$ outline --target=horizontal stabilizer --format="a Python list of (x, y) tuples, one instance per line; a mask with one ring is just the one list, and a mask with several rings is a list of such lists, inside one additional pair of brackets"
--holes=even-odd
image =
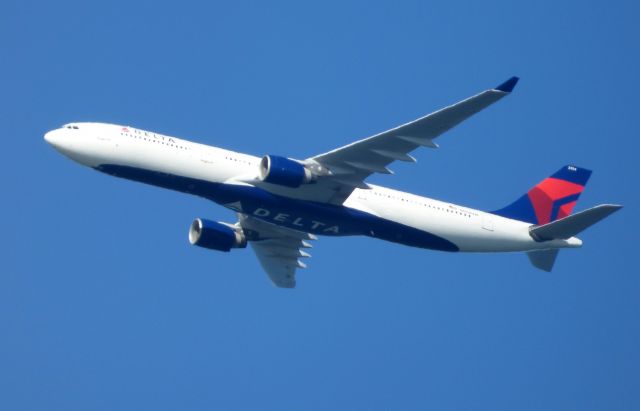
[(600, 205), (540, 226), (536, 226), (530, 229), (530, 235), (537, 241), (546, 241), (556, 239), (569, 239), (623, 207), (620, 205), (604, 204), (606, 205)]
[(553, 249), (549, 250), (539, 250), (527, 252), (527, 256), (529, 257), (530, 261), (535, 267), (547, 272), (550, 272), (552, 269), (559, 251), (558, 249)]

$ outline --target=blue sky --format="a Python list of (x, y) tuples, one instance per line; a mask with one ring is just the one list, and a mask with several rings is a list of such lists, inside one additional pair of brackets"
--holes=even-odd
[[(273, 410), (474, 409), (636, 409), (640, 407), (640, 283), (637, 259), (638, 198), (638, 7), (635, 2), (286, 2), (34, 2), (9, 0), (0, 15), (3, 140), (0, 287), (0, 409), (15, 410), (164, 410), (187, 409)], [(249, 249), (219, 254), (188, 246), (187, 228), (195, 216), (233, 222), (233, 213), (203, 200), (102, 175), (64, 159), (41, 139), (44, 132), (71, 121), (99, 121), (126, 124), (257, 155), (267, 153), (304, 158), (389, 128), (503, 82), (513, 74), (522, 78), (514, 94), (439, 139), (440, 149), (417, 151), (418, 165), (395, 165), (396, 176), (373, 177), (372, 182), (482, 209), (496, 209), (515, 199), (532, 185), (569, 162), (595, 171), (576, 209), (608, 202), (625, 204), (624, 210), (582, 234), (584, 248), (562, 252), (551, 275), (533, 269), (524, 255), (463, 255), (413, 249), (365, 238), (321, 238), (294, 291), (272, 288)]]

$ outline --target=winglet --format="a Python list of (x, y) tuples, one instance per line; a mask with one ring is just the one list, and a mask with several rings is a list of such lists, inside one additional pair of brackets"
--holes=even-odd
[(506, 93), (510, 93), (515, 87), (519, 80), (518, 76), (514, 76), (509, 79), (495, 88), (495, 90), (501, 91)]

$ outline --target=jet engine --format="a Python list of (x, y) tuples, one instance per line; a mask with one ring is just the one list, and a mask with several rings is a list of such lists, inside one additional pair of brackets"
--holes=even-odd
[(243, 248), (247, 246), (247, 241), (246, 237), (240, 228), (229, 224), (197, 218), (192, 223), (189, 230), (189, 242), (193, 245), (210, 249), (228, 252), (232, 248)]
[(314, 172), (299, 162), (288, 158), (271, 155), (265, 155), (262, 159), (260, 163), (259, 177), (261, 181), (293, 188), (296, 188), (303, 184), (309, 183), (315, 180), (317, 176)]

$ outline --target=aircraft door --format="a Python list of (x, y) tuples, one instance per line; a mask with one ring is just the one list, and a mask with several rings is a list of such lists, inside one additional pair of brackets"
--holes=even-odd
[(494, 221), (492, 216), (487, 214), (484, 214), (482, 218), (482, 228), (485, 230), (490, 231), (494, 231)]

